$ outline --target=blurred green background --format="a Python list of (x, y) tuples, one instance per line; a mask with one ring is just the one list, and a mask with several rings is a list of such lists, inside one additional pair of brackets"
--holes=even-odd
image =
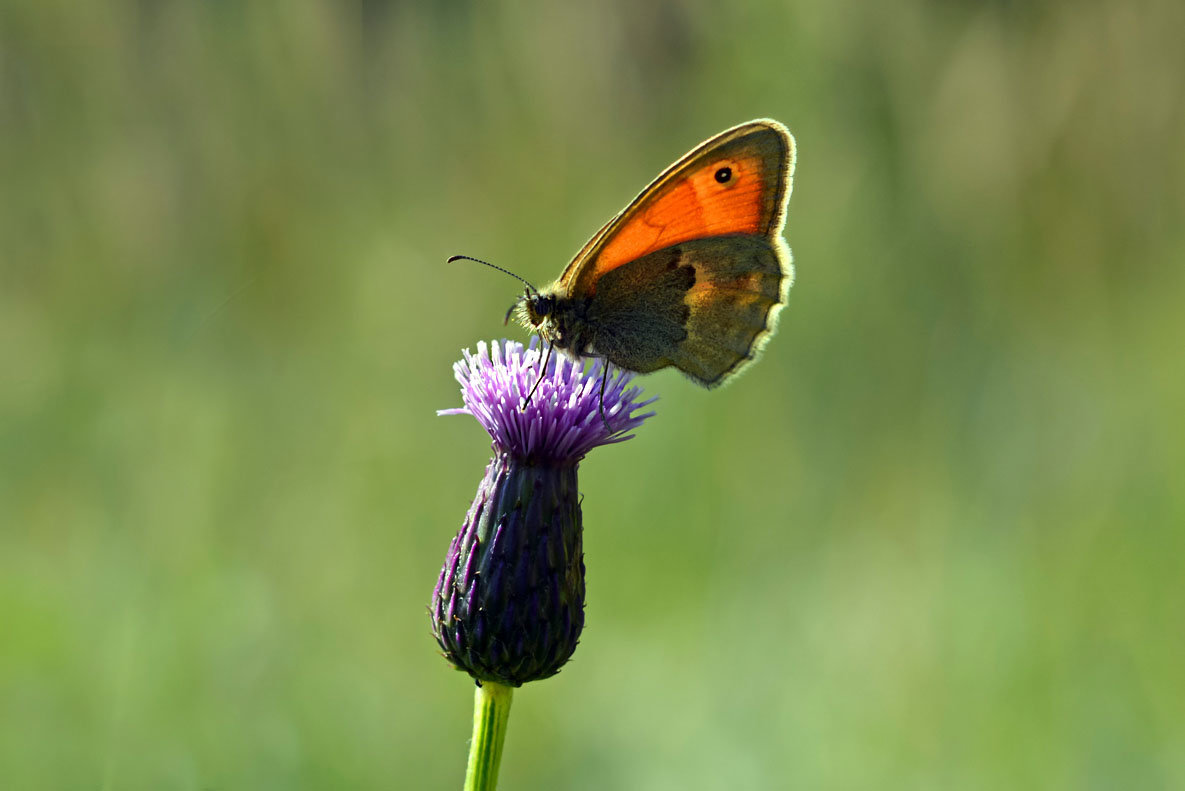
[(643, 379), (660, 412), (630, 443), (595, 452), (582, 466), (589, 593), (585, 639), (563, 674), (517, 693), (501, 776), (505, 789), (1044, 789), (1185, 788), (1185, 89), (1181, 2), (816, 3), (494, 4), (76, 2), (5, 0), (0, 7), (0, 786), (7, 789), (459, 789), (470, 728), (472, 684), (438, 657), (425, 614), (430, 590), (488, 459), (488, 439), (471, 419), (433, 414), (460, 401), (449, 365), (479, 339), (524, 334), (500, 325), (517, 283), (478, 265), (442, 263), (453, 252), (482, 256), (541, 283), (661, 169), (703, 138), (752, 117), (777, 117), (796, 133), (800, 156), (787, 229), (799, 277), (766, 358), (732, 386), (709, 394), (668, 371)]

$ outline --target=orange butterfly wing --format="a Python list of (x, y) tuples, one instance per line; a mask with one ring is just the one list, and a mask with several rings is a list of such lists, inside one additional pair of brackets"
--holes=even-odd
[(732, 234), (756, 235), (774, 238), (782, 232), (794, 161), (793, 141), (786, 129), (776, 121), (763, 120), (746, 123), (722, 133), (700, 145), (669, 168), (585, 245), (561, 276), (559, 284), (568, 296), (595, 294), (597, 280), (607, 272), (657, 250), (689, 240)]

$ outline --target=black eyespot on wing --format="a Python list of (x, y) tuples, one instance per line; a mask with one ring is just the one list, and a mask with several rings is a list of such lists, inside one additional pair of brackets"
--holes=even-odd
[(730, 167), (720, 167), (715, 173), (715, 179), (718, 183), (723, 184), (729, 182), (732, 177), (732, 171)]

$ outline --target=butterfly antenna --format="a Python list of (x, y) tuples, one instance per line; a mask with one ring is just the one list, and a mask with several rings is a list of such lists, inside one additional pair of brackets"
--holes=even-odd
[(448, 258), (446, 263), (450, 263), (460, 260), (467, 260), (482, 264), (511, 276), (519, 280), (525, 284), (530, 291), (534, 291), (536, 295), (539, 294), (539, 290), (524, 278), (508, 270), (483, 260), (464, 255), (455, 255)]

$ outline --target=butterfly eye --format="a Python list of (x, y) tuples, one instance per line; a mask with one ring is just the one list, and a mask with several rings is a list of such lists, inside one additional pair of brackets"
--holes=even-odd
[(552, 301), (549, 299), (544, 299), (540, 298), (535, 300), (533, 307), (536, 314), (541, 317), (549, 315), (552, 309)]
[(726, 166), (724, 167), (720, 167), (715, 173), (715, 181), (721, 184), (726, 184), (732, 179), (732, 169)]

